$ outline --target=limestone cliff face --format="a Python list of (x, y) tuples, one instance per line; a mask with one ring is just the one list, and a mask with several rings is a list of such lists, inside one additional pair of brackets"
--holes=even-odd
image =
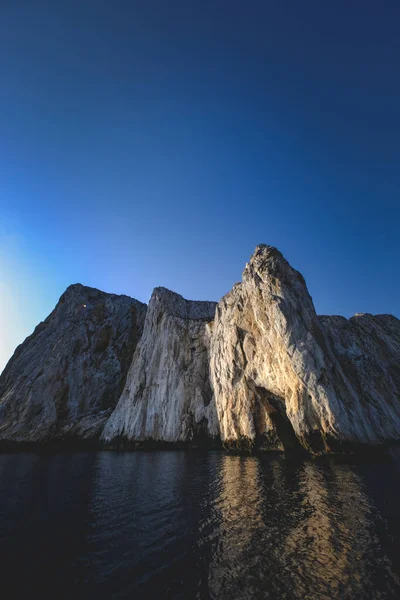
[(387, 439), (399, 439), (400, 417), (400, 321), (391, 315), (358, 314), (348, 320), (339, 316), (320, 316), (319, 320), (326, 335), (329, 346), (333, 349), (334, 356), (346, 376), (348, 387), (361, 406), (360, 413), (368, 431), (365, 441), (377, 442)]
[(236, 285), (218, 304), (211, 340), (210, 368), (222, 438), (227, 446), (254, 445), (268, 449), (283, 449), (293, 447), (298, 443), (315, 453), (328, 451), (352, 442), (374, 444), (387, 440), (400, 439), (400, 321), (390, 316), (360, 316), (349, 320), (336, 317), (317, 317), (303, 277), (289, 265), (280, 252), (274, 248), (262, 245), (258, 247), (244, 270), (242, 283)]
[(279, 251), (272, 247), (262, 245), (257, 247), (244, 271), (242, 280), (218, 303), (188, 301), (164, 288), (155, 288), (148, 307), (126, 296), (116, 296), (78, 285), (68, 288), (51, 314), (16, 351), (0, 378), (0, 442), (37, 442), (72, 439), (98, 439), (109, 448), (147, 442), (200, 443), (221, 437), (225, 447), (283, 450), (304, 448), (316, 454), (345, 449), (354, 444), (375, 444), (400, 439), (400, 321), (389, 315), (357, 315), (352, 318), (317, 316), (303, 276), (292, 268)]
[(183, 297), (164, 288), (155, 288), (149, 304), (142, 337), (136, 350), (122, 395), (102, 434), (102, 439), (109, 443), (120, 440), (142, 442), (147, 440), (169, 442), (184, 442), (218, 436), (219, 431), (214, 399), (209, 379), (208, 340), (206, 325), (214, 316), (216, 304), (212, 302), (201, 302), (187, 301)]
[(124, 384), (133, 353), (143, 328), (147, 306), (126, 296), (117, 296), (77, 284), (69, 287), (61, 297), (55, 309), (17, 349), (0, 377), (0, 442), (34, 442), (61, 439), (88, 439), (97, 437), (118, 400)]

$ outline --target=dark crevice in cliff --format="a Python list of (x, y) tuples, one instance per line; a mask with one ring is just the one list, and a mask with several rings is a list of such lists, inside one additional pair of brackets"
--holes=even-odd
[(302, 449), (291, 424), (286, 414), (285, 403), (283, 399), (279, 398), (264, 388), (257, 386), (253, 386), (255, 397), (254, 423), (256, 434), (255, 447), (260, 450), (279, 450), (287, 452), (297, 451)]

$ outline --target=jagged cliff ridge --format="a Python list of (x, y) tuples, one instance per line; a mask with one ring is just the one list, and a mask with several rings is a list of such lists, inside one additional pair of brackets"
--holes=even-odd
[(111, 411), (115, 407), (123, 387), (134, 350), (142, 332), (147, 306), (128, 297), (109, 294), (78, 284), (69, 287), (61, 297), (55, 309), (16, 350), (2, 374), (0, 380), (0, 442), (42, 442), (71, 439), (90, 439), (98, 437)]
[(218, 303), (211, 341), (210, 368), (222, 438), (226, 446), (255, 446), (267, 449), (287, 449), (300, 445), (314, 453), (343, 449), (354, 443), (375, 444), (400, 438), (400, 321), (392, 316), (356, 316), (349, 321), (341, 317), (317, 317), (303, 277), (289, 265), (280, 252), (272, 247), (262, 245), (257, 247), (244, 271), (242, 281)]
[(352, 318), (317, 316), (303, 276), (292, 268), (277, 249), (260, 244), (244, 270), (242, 281), (217, 303), (188, 301), (164, 288), (155, 288), (148, 307), (126, 296), (116, 296), (78, 285), (69, 287), (53, 312), (16, 351), (0, 378), (0, 442), (42, 442), (54, 440), (99, 440), (106, 447), (132, 447), (149, 443), (192, 444), (213, 443), (220, 437), (225, 447), (272, 450), (305, 449), (315, 454), (345, 450), (357, 444), (375, 445), (400, 439), (400, 321), (391, 315), (357, 315)]
[(112, 445), (123, 446), (133, 442), (164, 442), (175, 443), (190, 442), (198, 444), (205, 440), (218, 438), (219, 430), (215, 404), (209, 378), (208, 339), (206, 325), (214, 318), (216, 303), (188, 301), (181, 296), (164, 288), (156, 288), (149, 303), (142, 337), (135, 353), (124, 390), (116, 408), (106, 425), (102, 437), (103, 441)]

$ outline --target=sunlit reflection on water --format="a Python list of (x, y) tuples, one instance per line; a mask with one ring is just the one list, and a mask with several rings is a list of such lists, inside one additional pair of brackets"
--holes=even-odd
[[(142, 598), (153, 596), (164, 598), (302, 598), (311, 599), (400, 598), (398, 549), (400, 529), (397, 507), (399, 461), (395, 457), (391, 462), (363, 464), (323, 461), (292, 462), (279, 455), (260, 457), (225, 455), (221, 453), (195, 454), (180, 452), (137, 452), (133, 453), (93, 453), (52, 456), (0, 455), (0, 542), (7, 550), (0, 566), (3, 585), (11, 582), (16, 595), (21, 598), (25, 587), (43, 597), (61, 597)], [(25, 576), (14, 577), (16, 570)]]

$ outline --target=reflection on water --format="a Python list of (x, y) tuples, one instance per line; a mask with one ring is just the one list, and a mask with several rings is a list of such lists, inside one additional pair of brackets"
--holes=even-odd
[(318, 464), (309, 462), (289, 466), (282, 457), (263, 461), (253, 457), (247, 458), (225, 456), (222, 461), (219, 497), (214, 507), (221, 515), (218, 544), (213, 553), (209, 571), (210, 597), (243, 598), (262, 597), (263, 593), (275, 598), (375, 598), (399, 595), (399, 583), (389, 559), (381, 545), (376, 530), (376, 523), (380, 518), (374, 512), (360, 477), (350, 465)]
[[(295, 596), (301, 598), (330, 597), (341, 598), (370, 597), (374, 577), (379, 576), (386, 580), (387, 589), (396, 588), (396, 576), (391, 572), (390, 562), (385, 555), (375, 562), (375, 554), (381, 554), (379, 542), (374, 530), (374, 522), (368, 497), (364, 492), (360, 479), (352, 469), (345, 465), (322, 469), (314, 464), (304, 464), (298, 484), (304, 510), (303, 518), (293, 525), (288, 533), (286, 543), (282, 550), (286, 572)], [(374, 598), (380, 597), (380, 591), (375, 589)]]
[[(215, 482), (218, 492), (213, 508), (215, 515), (219, 522), (217, 538), (210, 561), (208, 578), (209, 590), (212, 597), (242, 597), (252, 577), (260, 579), (261, 575), (257, 563), (259, 552), (255, 555), (251, 548), (257, 543), (257, 538), (266, 535), (263, 519), (262, 499), (260, 483), (259, 462), (248, 457), (222, 456), (220, 463), (220, 469)], [(275, 526), (271, 523), (271, 536)], [(252, 591), (247, 588), (248, 594)]]
[(400, 531), (397, 503), (400, 461), (395, 456), (391, 462), (363, 464), (323, 461), (292, 462), (279, 455), (260, 457), (164, 452), (109, 453), (104, 452), (41, 456), (30, 454), (0, 455), (0, 541), (3, 555), (0, 566), (3, 588), (11, 583), (15, 598), (37, 593), (42, 597), (115, 598), (143, 598), (154, 596), (165, 598), (311, 598), (396, 598), (400, 596), (398, 551)]

